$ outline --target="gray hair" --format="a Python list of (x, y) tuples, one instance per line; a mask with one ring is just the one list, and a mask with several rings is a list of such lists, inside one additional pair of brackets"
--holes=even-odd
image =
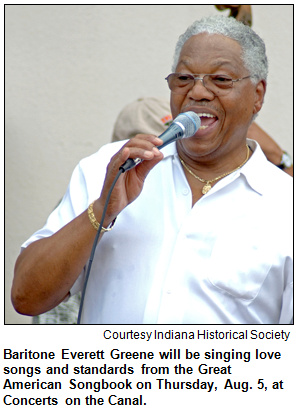
[(172, 71), (175, 72), (179, 59), (182, 47), (189, 38), (200, 33), (219, 34), (231, 38), (239, 43), (243, 50), (242, 59), (245, 68), (249, 71), (250, 75), (256, 76), (251, 78), (251, 80), (255, 85), (261, 80), (267, 80), (268, 68), (265, 45), (262, 39), (249, 27), (231, 17), (217, 16), (211, 16), (194, 22), (191, 26), (189, 26), (185, 33), (180, 36), (177, 42), (173, 62)]

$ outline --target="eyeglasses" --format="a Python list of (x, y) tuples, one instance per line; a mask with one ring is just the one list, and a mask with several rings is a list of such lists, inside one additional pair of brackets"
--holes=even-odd
[(234, 83), (254, 76), (249, 76), (234, 80), (230, 77), (226, 75), (216, 74), (217, 75), (207, 74), (202, 77), (198, 77), (194, 75), (181, 73), (173, 73), (166, 77), (169, 87), (172, 92), (176, 94), (186, 95), (193, 87), (195, 84), (196, 80), (200, 80), (205, 88), (216, 96), (220, 95), (221, 96), (227, 95), (232, 89)]

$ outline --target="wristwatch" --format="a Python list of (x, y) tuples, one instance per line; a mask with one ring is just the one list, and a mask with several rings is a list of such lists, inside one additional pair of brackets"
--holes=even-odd
[(277, 167), (283, 170), (283, 169), (288, 168), (292, 166), (292, 161), (290, 156), (285, 152), (283, 152), (282, 158), (280, 163)]

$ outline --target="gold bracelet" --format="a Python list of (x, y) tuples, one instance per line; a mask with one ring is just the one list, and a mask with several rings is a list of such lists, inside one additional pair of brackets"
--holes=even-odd
[[(96, 219), (96, 218), (93, 211), (93, 206), (95, 201), (94, 201), (89, 205), (88, 210), (88, 216), (91, 223), (94, 228), (98, 231), (100, 225)], [(101, 227), (101, 233), (111, 231), (115, 223), (117, 217), (109, 224), (108, 228)]]

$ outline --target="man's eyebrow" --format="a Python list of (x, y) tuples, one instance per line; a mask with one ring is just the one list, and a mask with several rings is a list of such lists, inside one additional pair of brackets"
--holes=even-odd
[(178, 62), (178, 64), (182, 64), (186, 66), (187, 66), (191, 63), (190, 62), (189, 60), (182, 60)]
[(210, 66), (224, 66), (228, 64), (230, 65), (232, 63), (228, 60), (216, 60), (210, 64), (212, 65)]
[(210, 65), (214, 67), (215, 67), (226, 66), (224, 65), (234, 67), (232, 62), (228, 60), (219, 60), (212, 62)]

